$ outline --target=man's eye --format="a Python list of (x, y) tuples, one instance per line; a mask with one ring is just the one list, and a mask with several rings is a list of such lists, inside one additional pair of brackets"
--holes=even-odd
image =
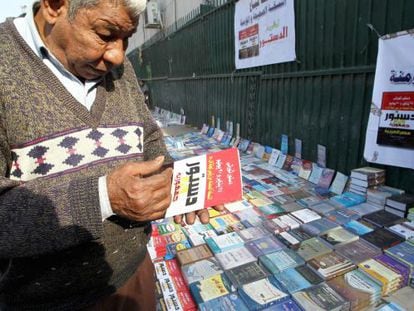
[(112, 41), (113, 39), (113, 35), (109, 34), (110, 35), (106, 34), (99, 34), (97, 35), (101, 38), (100, 39), (106, 42)]

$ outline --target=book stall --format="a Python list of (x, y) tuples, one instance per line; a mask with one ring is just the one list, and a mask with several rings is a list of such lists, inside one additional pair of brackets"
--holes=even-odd
[[(225, 149), (237, 151), (237, 157), (230, 160), (237, 162), (240, 154), (240, 165), (232, 167), (241, 170), (242, 192), (239, 185), (224, 189), (225, 196), (217, 203), (228, 202), (223, 213), (209, 208), (210, 221), (207, 225), (197, 222), (193, 225), (176, 225), (171, 217), (153, 223), (153, 232), (148, 248), (155, 265), (160, 310), (391, 310), (412, 310), (414, 305), (408, 296), (413, 294), (414, 238), (414, 197), (403, 190), (386, 186), (385, 170), (370, 167), (356, 168), (350, 172), (350, 177), (317, 164), (288, 155), (277, 149), (233, 136), (228, 126), (225, 132), (205, 125), (201, 132), (181, 125), (181, 132), (174, 127), (174, 135), (164, 137), (171, 154), (176, 160), (175, 165), (189, 159), (197, 159), (202, 155), (215, 155), (218, 159)], [(187, 210), (168, 212), (171, 216)], [(240, 194), (242, 199), (231, 203)], [(233, 173), (235, 181), (238, 175)]]

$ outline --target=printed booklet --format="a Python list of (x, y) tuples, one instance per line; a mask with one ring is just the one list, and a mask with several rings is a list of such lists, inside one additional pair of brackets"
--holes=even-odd
[(174, 168), (171, 193), (172, 195), (172, 201), (170, 206), (167, 210), (165, 217), (169, 217), (186, 213), (242, 199), (242, 183), (240, 167), (240, 161), (238, 149), (231, 148), (222, 151), (193, 157), (174, 162)]

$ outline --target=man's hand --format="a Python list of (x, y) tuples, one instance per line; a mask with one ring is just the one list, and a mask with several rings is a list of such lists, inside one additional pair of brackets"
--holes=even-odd
[[(201, 223), (206, 224), (209, 222), (209, 214), (207, 209), (203, 209), (185, 214), (185, 224), (183, 220), (183, 215), (180, 215), (174, 216), (174, 221), (175, 223), (184, 225), (187, 224), (191, 225), (194, 224), (196, 217), (198, 217)], [(212, 207), (216, 210), (220, 212), (224, 210), (224, 205), (219, 205)]]
[(112, 171), (107, 177), (107, 185), (109, 198), (113, 212), (120, 216), (137, 221), (149, 221), (163, 218), (167, 208), (169, 207), (171, 199), (171, 189), (172, 169), (168, 168), (159, 173), (165, 157), (161, 156), (153, 160), (136, 163), (128, 163)]

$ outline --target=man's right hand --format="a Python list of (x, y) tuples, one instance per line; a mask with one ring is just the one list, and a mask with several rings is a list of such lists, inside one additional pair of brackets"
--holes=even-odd
[(149, 221), (163, 218), (171, 200), (171, 191), (172, 169), (168, 168), (159, 173), (165, 158), (161, 156), (153, 160), (137, 163), (133, 162), (125, 164), (111, 172), (107, 177), (107, 186), (109, 198), (113, 212), (118, 215), (136, 221)]

